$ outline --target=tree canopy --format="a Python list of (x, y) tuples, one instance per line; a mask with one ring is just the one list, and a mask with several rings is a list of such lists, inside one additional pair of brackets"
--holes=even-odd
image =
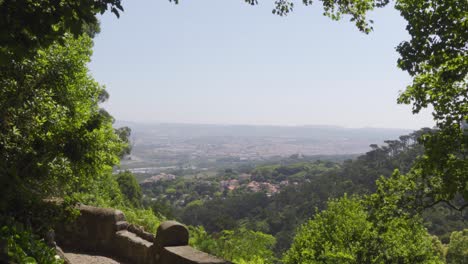
[(468, 201), (468, 161), (466, 157), (468, 150), (468, 136), (461, 123), (468, 121), (468, 20), (468, 2), (463, 0), (401, 0), (396, 2), (395, 7), (408, 22), (407, 29), (412, 39), (403, 42), (396, 48), (400, 55), (398, 62), (399, 67), (409, 73), (414, 80), (399, 97), (398, 103), (413, 104), (413, 113), (417, 113), (430, 106), (433, 108), (433, 116), (438, 129), (435, 133), (431, 133), (422, 138), (426, 151), (423, 158), (417, 167), (421, 169), (421, 175), (426, 183), (426, 187), (431, 189), (430, 194), (434, 199), (451, 200), (458, 194)]
[(90, 75), (87, 68), (91, 53), (92, 41), (86, 34), (76, 38), (66, 34), (64, 46), (57, 43), (45, 49), (40, 49), (34, 59), (27, 58), (0, 67), (0, 151), (2, 158), (0, 162), (0, 181), (2, 188), (0, 195), (0, 211), (8, 211), (27, 210), (19, 200), (39, 201), (47, 197), (60, 197), (91, 185), (93, 179), (111, 172), (112, 167), (119, 162), (119, 156), (125, 144), (114, 131), (112, 118), (98, 106), (104, 89)]
[(142, 194), (140, 186), (132, 173), (128, 171), (124, 171), (117, 174), (116, 177), (117, 182), (122, 193), (126, 198), (133, 206), (137, 207), (141, 206)]
[(468, 261), (468, 229), (464, 229), (464, 230), (456, 232), (453, 232), (450, 238), (450, 242), (447, 253), (447, 263), (450, 264), (467, 263)]
[[(350, 198), (346, 196), (340, 199), (329, 201), (327, 210), (318, 213), (315, 217), (300, 228), (289, 251), (285, 254), (284, 263), (288, 264), (297, 263), (443, 263), (432, 246), (431, 240), (427, 232), (422, 225), (420, 220), (413, 218), (394, 217), (388, 214), (376, 215), (366, 210), (365, 202), (356, 198)], [(393, 203), (389, 202), (388, 204), (380, 204), (380, 210)]]
[(65, 42), (64, 37), (66, 33), (72, 33), (76, 38), (80, 36), (91, 28), (95, 28), (98, 22), (96, 15), (101, 14), (110, 9), (117, 17), (123, 9), (121, 4), (121, 0), (87, 0), (83, 1), (49, 0), (34, 1), (30, 0), (1, 0), (0, 5), (0, 64), (7, 63), (11, 60), (17, 60), (27, 56), (33, 56), (38, 49), (45, 48), (57, 41)]

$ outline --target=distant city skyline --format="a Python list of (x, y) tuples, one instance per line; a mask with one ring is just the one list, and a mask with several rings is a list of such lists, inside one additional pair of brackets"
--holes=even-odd
[(225, 2), (206, 0), (194, 2), (183, 1), (178, 5), (163, 1), (124, 1), (125, 11), (119, 20), (109, 13), (101, 17), (101, 33), (96, 36), (91, 72), (97, 81), (106, 86), (111, 99), (103, 105), (117, 120), (153, 123), (223, 124), (296, 126), (313, 125), (327, 125), (349, 127), (419, 128), (434, 126), (429, 110), (417, 115), (411, 115), (411, 106), (397, 105), (396, 101), (398, 94), (411, 82), (409, 76), (396, 67), (398, 55), (394, 49), (401, 41), (408, 38), (404, 21), (391, 6), (375, 12), (370, 16), (375, 22), (374, 31), (368, 35), (359, 32), (346, 16), (343, 21), (336, 22), (324, 17), (318, 4), (311, 7), (296, 6), (294, 12), (287, 17), (278, 17), (270, 13), (274, 3), (265, 1), (254, 7), (245, 4), (242, 0)]

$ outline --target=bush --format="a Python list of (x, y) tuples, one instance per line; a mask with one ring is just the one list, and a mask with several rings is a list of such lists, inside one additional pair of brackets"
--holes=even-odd
[(411, 218), (403, 217), (383, 219), (373, 219), (366, 209), (362, 200), (345, 196), (337, 200), (329, 200), (328, 209), (317, 214), (314, 219), (303, 225), (298, 232), (291, 247), (283, 258), (285, 264), (302, 263), (341, 263), (345, 264), (360, 263), (444, 263), (433, 247), (433, 241), (418, 218)]
[(122, 194), (124, 195), (126, 202), (135, 207), (140, 207), (141, 205), (142, 193), (140, 186), (137, 181), (133, 174), (129, 171), (124, 171), (126, 172), (121, 172), (116, 175), (116, 179)]
[(189, 227), (190, 233), (190, 245), (200, 250), (237, 263), (263, 264), (270, 263), (274, 263), (275, 259), (272, 249), (276, 243), (276, 239), (272, 236), (264, 233), (247, 229), (243, 227), (235, 230), (224, 230), (215, 237), (208, 234), (203, 227), (200, 226), (196, 227)]
[(155, 234), (157, 229), (161, 222), (165, 221), (164, 217), (156, 213), (151, 209), (143, 209), (128, 207), (117, 207), (117, 209), (121, 210), (125, 215), (128, 222), (142, 227), (148, 232)]
[(12, 220), (7, 220), (0, 229), (0, 241), (2, 240), (6, 242), (6, 249), (8, 256), (9, 263), (21, 263), (32, 264), (36, 263), (55, 264), (60, 264), (64, 263), (63, 259), (56, 255), (55, 249), (49, 247), (40, 239), (29, 230), (24, 228), (22, 225)]
[(464, 229), (463, 231), (455, 232), (452, 233), (450, 237), (450, 243), (448, 247), (447, 254), (447, 263), (450, 264), (457, 264), (468, 263), (468, 229)]
[(127, 196), (123, 194), (117, 181), (118, 177), (109, 174), (94, 181), (91, 188), (86, 189), (84, 192), (74, 194), (74, 198), (83, 204), (107, 208), (113, 208), (121, 210), (125, 215), (128, 222), (142, 227), (149, 232), (155, 233), (160, 223), (166, 219), (163, 216), (155, 212), (151, 209), (147, 209), (136, 207), (135, 203), (140, 204), (141, 200), (134, 200), (134, 202), (130, 202), (127, 198)]

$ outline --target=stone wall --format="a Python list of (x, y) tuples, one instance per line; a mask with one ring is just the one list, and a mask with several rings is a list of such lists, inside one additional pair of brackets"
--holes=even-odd
[(126, 222), (124, 214), (119, 210), (100, 208), (82, 205), (79, 208), (81, 215), (72, 223), (62, 224), (56, 228), (56, 241), (59, 246), (64, 249), (91, 253), (112, 257), (135, 264), (212, 264), (231, 263), (197, 250), (188, 245), (189, 234), (187, 228), (178, 222), (172, 221), (167, 221), (161, 224), (157, 231), (156, 236)]

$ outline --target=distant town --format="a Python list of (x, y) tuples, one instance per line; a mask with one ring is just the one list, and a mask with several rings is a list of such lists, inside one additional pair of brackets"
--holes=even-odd
[(120, 170), (129, 170), (138, 174), (146, 174), (152, 176), (164, 171), (177, 169), (207, 171), (217, 168), (229, 167), (233, 165), (257, 163), (287, 157), (293, 155), (302, 155), (306, 156), (321, 155), (325, 160), (328, 155), (335, 157), (341, 155), (345, 158), (349, 155), (364, 153), (369, 150), (369, 144), (380, 143), (389, 138), (396, 138), (400, 135), (410, 132), (410, 130), (369, 128), (352, 129), (348, 128), (327, 126), (306, 126), (296, 127), (225, 125), (155, 124), (145, 124), (122, 122), (118, 122), (118, 126), (129, 126), (132, 130), (132, 154), (123, 160)]

